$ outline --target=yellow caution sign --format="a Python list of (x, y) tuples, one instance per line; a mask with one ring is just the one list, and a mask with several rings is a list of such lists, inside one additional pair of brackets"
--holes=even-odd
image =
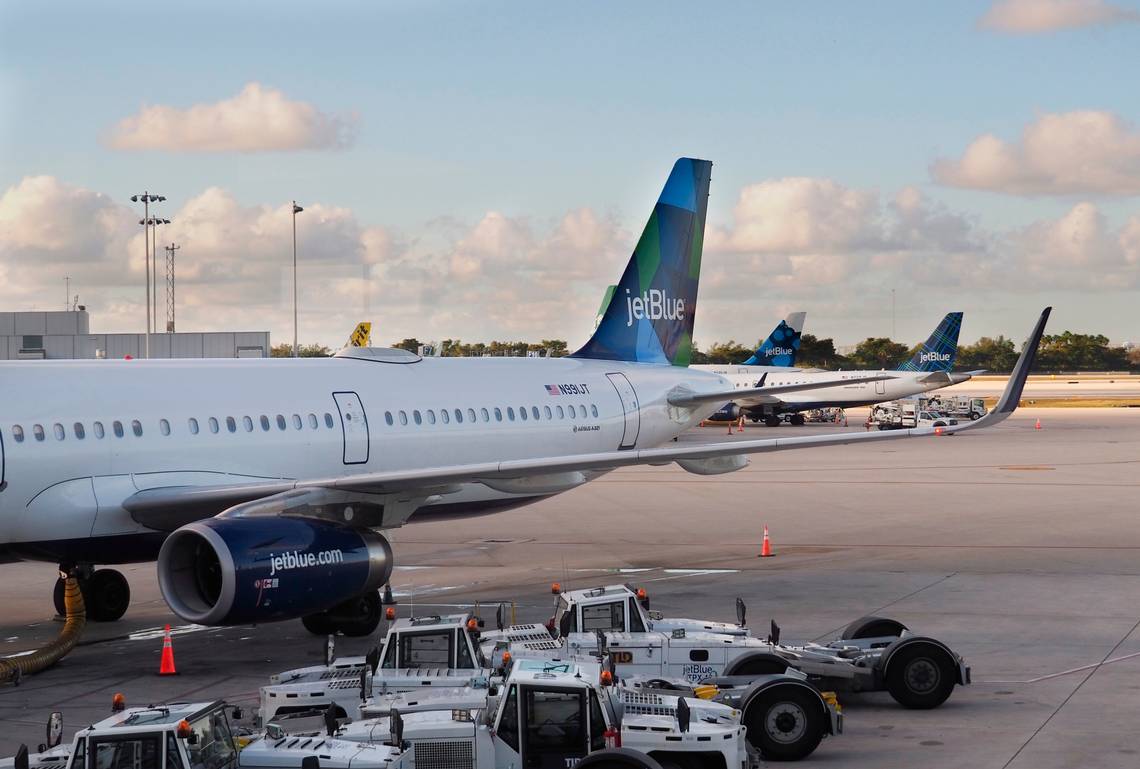
[(350, 335), (345, 347), (367, 347), (371, 346), (371, 341), (370, 336), (372, 323), (366, 321), (358, 324)]

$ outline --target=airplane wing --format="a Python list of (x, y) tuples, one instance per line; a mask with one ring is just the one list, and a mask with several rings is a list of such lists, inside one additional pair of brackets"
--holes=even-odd
[(676, 462), (692, 473), (711, 474), (741, 469), (748, 463), (745, 455), (837, 445), (870, 443), (949, 434), (988, 427), (1001, 422), (1016, 410), (1051, 309), (1045, 308), (1025, 344), (1001, 398), (992, 410), (978, 420), (941, 428), (918, 428), (879, 432), (854, 432), (691, 445), (673, 444), (659, 448), (513, 460), (368, 473), (323, 479), (283, 480), (233, 486), (156, 488), (137, 492), (123, 505), (139, 523), (162, 530), (219, 513), (228, 516), (261, 515), (306, 515), (377, 528), (402, 525), (415, 509), (458, 489), (462, 483), (481, 483), (496, 489), (535, 494), (551, 493), (579, 486), (591, 475), (633, 465), (662, 465)]
[(669, 395), (668, 400), (670, 405), (681, 407), (732, 402), (748, 405), (775, 404), (781, 402), (777, 395), (823, 388), (828, 388), (887, 380), (896, 378), (892, 373), (882, 373), (855, 378), (819, 380), (809, 383), (763, 386), (768, 374), (763, 374), (756, 387), (709, 392), (678, 391)]

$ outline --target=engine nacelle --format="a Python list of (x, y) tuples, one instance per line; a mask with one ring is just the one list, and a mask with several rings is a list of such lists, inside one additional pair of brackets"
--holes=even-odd
[(729, 402), (723, 406), (713, 415), (709, 419), (717, 421), (737, 421), (743, 413), (742, 409), (734, 402)]
[(383, 535), (368, 529), (356, 529), (312, 519), (261, 516), (242, 518), (213, 518), (188, 524), (174, 531), (163, 544), (157, 562), (159, 585), (166, 603), (182, 619), (202, 625), (230, 625), (285, 620), (320, 612), (387, 583), (394, 565), (391, 546)]

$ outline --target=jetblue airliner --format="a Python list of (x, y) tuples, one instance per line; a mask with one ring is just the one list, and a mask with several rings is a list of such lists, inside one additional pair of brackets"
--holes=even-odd
[[(521, 506), (576, 487), (618, 467), (675, 462), (690, 473), (713, 474), (741, 469), (751, 453), (933, 435), (928, 429), (692, 445), (671, 442), (733, 397), (796, 392), (802, 385), (737, 389), (722, 375), (689, 368), (711, 162), (683, 158), (676, 162), (597, 330), (581, 349), (564, 359), (426, 358), (400, 350), (346, 347), (330, 359), (49, 361), (0, 363), (0, 546), (9, 557), (46, 560), (82, 575), (95, 619), (115, 619), (125, 611), (130, 594), (120, 573), (100, 566), (156, 559), (160, 590), (173, 612), (190, 622), (219, 626), (300, 618), (314, 632), (370, 633), (380, 617), (378, 590), (390, 578), (395, 558), (382, 530), (401, 526), (417, 511), (471, 512)], [(1001, 403), (982, 420), (946, 432), (996, 423), (1014, 411), (1049, 310), (1037, 322)]]

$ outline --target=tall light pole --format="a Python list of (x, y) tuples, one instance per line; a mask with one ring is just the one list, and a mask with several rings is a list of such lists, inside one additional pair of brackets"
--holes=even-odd
[(166, 304), (167, 316), (167, 333), (173, 333), (175, 330), (175, 252), (182, 247), (172, 243), (164, 248), (167, 252), (166, 265), (166, 278), (167, 300)]
[(299, 357), (298, 336), (298, 292), (297, 269), (296, 226), (296, 215), (304, 210), (301, 206), (297, 205), (295, 199), (292, 202), (292, 227), (293, 249), (293, 311), (294, 329), (293, 358)]
[(146, 268), (146, 315), (147, 313), (145, 348), (145, 357), (149, 359), (149, 346), (151, 330), (151, 252), (148, 232), (150, 228), (145, 224), (149, 218), (149, 202), (161, 202), (166, 200), (164, 196), (156, 195), (151, 195), (147, 190), (141, 195), (134, 195), (129, 199), (133, 202), (144, 202), (144, 218), (139, 223), (144, 226), (144, 244)]
[[(169, 224), (170, 220), (157, 217), (146, 217), (138, 223), (144, 226), (144, 233), (150, 233), (147, 239), (150, 245), (150, 253), (147, 263), (147, 333), (145, 349), (147, 358), (149, 358), (150, 337), (152, 330), (157, 331), (157, 230), (157, 225)], [(156, 199), (152, 195), (152, 200)]]

